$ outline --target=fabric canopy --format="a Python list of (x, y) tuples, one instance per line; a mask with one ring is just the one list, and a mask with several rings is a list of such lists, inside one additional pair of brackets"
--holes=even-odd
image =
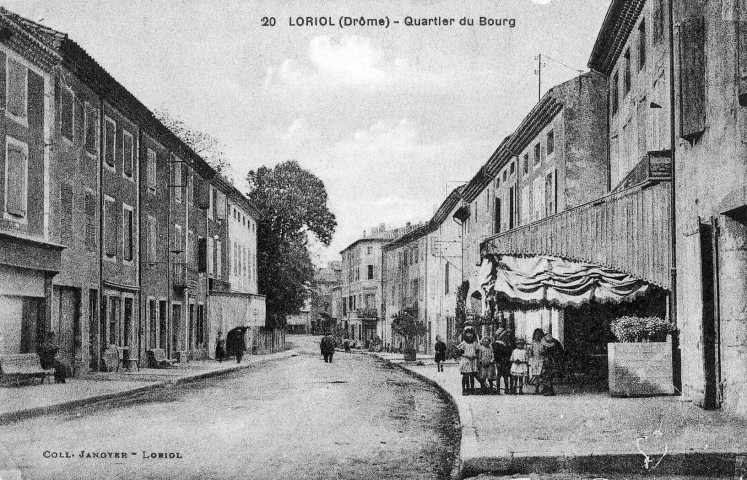
[(484, 280), (483, 287), (490, 297), (504, 299), (525, 304), (551, 304), (562, 308), (567, 307), (579, 306), (590, 301), (619, 303), (623, 301), (630, 301), (648, 291), (649, 284), (630, 275), (597, 265), (567, 261), (559, 258), (546, 256), (520, 257), (504, 255), (491, 257), (492, 268), (491, 277)]

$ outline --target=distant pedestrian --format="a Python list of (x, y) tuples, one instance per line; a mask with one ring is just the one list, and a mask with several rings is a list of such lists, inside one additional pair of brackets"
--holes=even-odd
[(226, 354), (225, 348), (226, 344), (226, 341), (223, 335), (222, 331), (218, 331), (217, 335), (215, 351), (215, 358), (220, 362), (224, 361)]
[(462, 395), (468, 395), (474, 393), (475, 374), (478, 370), (477, 361), (477, 348), (478, 346), (474, 329), (471, 327), (465, 327), (462, 336), (462, 341), (457, 347), (460, 352), (459, 362), (460, 368), (460, 372), (462, 376)]
[(327, 334), (321, 339), (320, 345), (321, 353), (326, 363), (332, 363), (333, 356), (335, 352), (335, 348), (337, 347), (337, 343), (331, 335)]
[(481, 385), (481, 391), (484, 395), (494, 391), (494, 383), (496, 379), (496, 373), (494, 359), (494, 355), (491, 343), (491, 339), (488, 337), (484, 337), (478, 350), (478, 379)]
[(436, 338), (436, 342), (434, 346), (435, 355), (434, 359), (436, 363), (438, 372), (443, 372), (443, 365), (446, 359), (446, 344), (442, 340), (441, 336), (437, 335)]
[(348, 339), (344, 339), (343, 343), (344, 347), (344, 351), (347, 353), (350, 353), (351, 349), (350, 348), (350, 340)]
[(228, 332), (226, 339), (226, 354), (228, 357), (232, 356), (236, 356), (237, 363), (241, 363), (244, 352), (246, 349), (245, 334), (249, 327), (245, 327), (237, 327)]
[(512, 394), (516, 394), (518, 388), (518, 393), (519, 395), (523, 394), (524, 379), (527, 375), (528, 369), (526, 356), (525, 343), (524, 339), (518, 339), (516, 343), (516, 347), (513, 351), (510, 358), (511, 364), (511, 383), (512, 385), (510, 393)]
[(492, 346), (495, 360), (496, 372), (497, 377), (496, 382), (497, 389), (496, 393), (500, 394), (500, 385), (501, 377), (503, 380), (505, 393), (511, 393), (513, 388), (511, 374), (511, 356), (514, 346), (513, 336), (512, 332), (501, 327), (496, 332), (495, 338)]

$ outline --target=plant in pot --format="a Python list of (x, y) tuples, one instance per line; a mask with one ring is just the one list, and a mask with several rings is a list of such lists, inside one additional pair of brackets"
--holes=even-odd
[(427, 333), (427, 328), (424, 323), (418, 320), (416, 315), (406, 309), (394, 315), (391, 327), (393, 332), (403, 338), (404, 344), (404, 357), (405, 361), (416, 361), (416, 339), (421, 336)]
[(609, 327), (618, 342), (608, 344), (609, 393), (613, 396), (641, 396), (673, 394), (672, 359), (671, 342), (667, 341), (668, 335), (675, 332), (674, 325), (659, 317), (648, 317), (626, 316), (612, 320)]

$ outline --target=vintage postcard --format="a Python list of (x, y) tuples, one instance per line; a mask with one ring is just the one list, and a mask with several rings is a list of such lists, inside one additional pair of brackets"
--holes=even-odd
[(747, 2), (743, 0), (533, 0), (403, 1), (134, 0), (5, 0), (0, 3), (0, 281), (0, 479), (504, 479), (747, 478)]

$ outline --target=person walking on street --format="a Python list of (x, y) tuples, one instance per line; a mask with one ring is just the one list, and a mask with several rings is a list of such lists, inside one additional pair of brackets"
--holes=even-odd
[(215, 358), (220, 362), (224, 361), (226, 354), (225, 350), (226, 342), (223, 336), (222, 331), (218, 331), (217, 335), (215, 351)]
[(555, 392), (553, 384), (553, 380), (559, 368), (563, 352), (563, 345), (548, 332), (541, 340), (542, 353), (544, 360), (544, 365), (540, 378), (542, 386), (542, 394), (545, 396), (554, 396)]
[(325, 363), (332, 363), (333, 356), (335, 352), (335, 348), (337, 347), (336, 341), (334, 339), (330, 334), (326, 334), (321, 340), (320, 345), (321, 353), (324, 359)]
[(437, 334), (436, 338), (436, 342), (434, 347), (435, 355), (435, 360), (437, 367), (437, 372), (443, 372), (443, 365), (446, 359), (446, 344), (442, 340), (441, 336)]
[(345, 340), (344, 338), (343, 344), (345, 353), (350, 353), (350, 340), (346, 338)]
[(245, 349), (246, 351), (245, 333), (248, 327), (237, 327), (228, 332), (226, 339), (226, 356), (236, 356), (237, 363), (241, 363)]

